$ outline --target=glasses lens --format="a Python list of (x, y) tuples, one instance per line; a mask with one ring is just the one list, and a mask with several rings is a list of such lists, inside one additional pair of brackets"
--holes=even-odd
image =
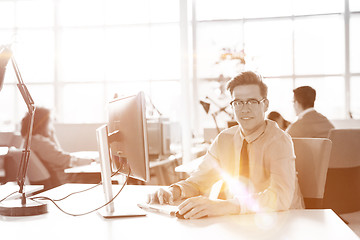
[(260, 102), (255, 99), (250, 99), (252, 100), (248, 100), (248, 104), (251, 106), (253, 106), (259, 104), (259, 103)]
[(240, 107), (244, 104), (240, 101), (233, 100), (231, 103), (232, 106), (235, 107)]

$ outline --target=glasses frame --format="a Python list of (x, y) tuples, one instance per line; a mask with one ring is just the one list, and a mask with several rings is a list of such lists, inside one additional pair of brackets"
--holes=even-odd
[[(256, 107), (254, 106), (259, 106), (261, 102), (265, 101), (268, 98), (262, 98), (261, 100), (253, 99), (249, 99), (245, 101), (240, 101), (242, 100), (235, 99), (230, 102), (230, 105), (234, 108), (242, 108), (246, 105), (250, 107), (251, 108)], [(237, 103), (237, 105), (234, 104)]]

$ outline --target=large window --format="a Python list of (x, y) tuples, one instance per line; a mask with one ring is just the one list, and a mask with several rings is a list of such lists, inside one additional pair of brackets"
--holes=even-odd
[[(1, 0), (0, 5), (0, 44), (11, 43), (21, 73), (36, 103), (54, 109), (57, 120), (63, 122), (106, 122), (106, 102), (117, 95), (143, 90), (157, 108), (165, 115), (176, 120), (180, 119), (182, 105), (181, 94), (181, 79), (180, 28), (180, 0)], [(216, 104), (223, 107), (230, 101), (223, 88), (226, 80), (245, 69), (257, 70), (264, 76), (269, 88), (270, 110), (277, 110), (289, 120), (296, 120), (292, 105), (292, 89), (304, 84), (313, 86), (318, 92), (317, 109), (330, 118), (360, 118), (358, 93), (360, 78), (360, 3), (356, 0), (194, 0), (194, 4), (189, 0), (188, 17), (195, 16), (189, 27), (190, 40), (193, 44), (194, 71), (192, 72), (195, 91), (193, 102), (195, 125), (201, 127), (214, 126), (212, 118), (205, 113), (198, 101), (210, 97), (214, 102), (209, 113), (217, 111)], [(1, 126), (19, 123), (26, 109), (16, 88), (16, 79), (9, 63), (4, 88), (0, 95), (0, 122)], [(228, 114), (221, 113), (217, 122), (224, 126)], [(222, 58), (227, 53), (233, 54), (234, 59)]]
[[(178, 116), (180, 103), (179, 83), (180, 79), (179, 0), (133, 0), (129, 1), (103, 0), (4, 0), (0, 2), (0, 44), (12, 43), (13, 52), (23, 78), (36, 104), (48, 107), (54, 110), (57, 121), (66, 122), (106, 122), (106, 103), (116, 95), (120, 95), (133, 93), (142, 90), (158, 109), (167, 116)], [(26, 111), (26, 107), (16, 89), (16, 79), (10, 63), (7, 69), (4, 89), (0, 96), (1, 115), (0, 119), (1, 125), (18, 123)]]
[[(270, 111), (278, 111), (293, 122), (296, 118), (292, 102), (293, 94), (292, 90), (298, 86), (309, 85), (315, 88), (317, 92), (316, 109), (331, 119), (359, 118), (359, 103), (355, 93), (359, 91), (360, 59), (360, 31), (360, 5), (358, 0), (318, 0), (314, 1), (310, 0), (274, 0), (238, 1), (234, 0), (218, 1), (196, 0), (196, 34), (195, 38), (197, 53), (196, 63), (199, 86), (208, 91), (199, 92), (199, 98), (204, 100), (207, 96), (225, 106), (228, 101), (229, 97), (220, 90), (224, 85), (225, 81), (244, 69), (255, 70), (263, 75), (269, 88)], [(212, 118), (198, 105), (200, 122), (215, 127)], [(224, 126), (229, 118), (226, 114), (220, 114), (217, 121)], [(220, 108), (212, 104), (214, 113)], [(235, 57), (241, 55), (245, 63)], [(224, 53), (230, 53), (227, 58), (222, 58)]]

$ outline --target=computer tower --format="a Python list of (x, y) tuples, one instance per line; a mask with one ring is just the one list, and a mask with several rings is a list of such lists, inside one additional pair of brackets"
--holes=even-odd
[(151, 119), (147, 119), (148, 142), (149, 146), (149, 155), (152, 157), (157, 157), (161, 155), (168, 155), (172, 152), (170, 152), (171, 138), (171, 134), (170, 121), (166, 118), (153, 118)]

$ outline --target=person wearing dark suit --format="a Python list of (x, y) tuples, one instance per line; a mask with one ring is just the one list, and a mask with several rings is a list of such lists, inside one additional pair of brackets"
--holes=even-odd
[(297, 88), (293, 90), (294, 94), (294, 108), (298, 119), (287, 128), (286, 132), (293, 137), (323, 138), (328, 138), (329, 131), (335, 127), (325, 116), (318, 112), (314, 108), (314, 104), (316, 97), (316, 90), (309, 86), (303, 86)]

